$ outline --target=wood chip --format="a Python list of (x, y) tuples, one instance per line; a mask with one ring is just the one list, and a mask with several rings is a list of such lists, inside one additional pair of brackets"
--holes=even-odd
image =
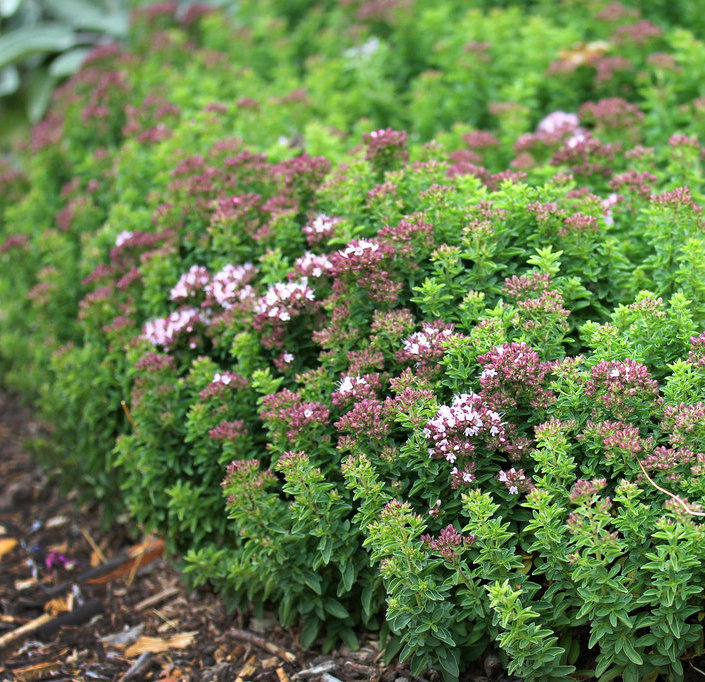
[(31, 682), (43, 678), (47, 675), (61, 668), (61, 661), (55, 661), (53, 662), (45, 662), (21, 668), (15, 669), (13, 672), (15, 682)]
[(335, 661), (331, 659), (318, 664), (310, 668), (300, 671), (294, 675), (294, 679), (304, 679), (317, 676), (326, 673), (338, 667)]
[(0, 637), (0, 648), (1, 648), (21, 637), (38, 629), (53, 619), (53, 617), (49, 614), (42, 614), (42, 615), (34, 619), (14, 630)]
[(276, 672), (279, 682), (290, 682), (290, 679), (283, 667), (278, 667), (280, 668), (277, 668)]
[(45, 612), (53, 616), (57, 616), (58, 614), (67, 612), (71, 610), (71, 606), (70, 602), (73, 601), (73, 595), (71, 594), (63, 598), (59, 597), (48, 601), (44, 607)]
[(158, 593), (144, 599), (134, 606), (134, 611), (139, 611), (148, 608), (168, 599), (173, 596), (177, 595), (180, 591), (179, 586), (171, 586)]
[(235, 682), (244, 682), (244, 678), (245, 678), (252, 674), (257, 668), (256, 659), (258, 658), (253, 654), (247, 661), (241, 669)]
[(0, 538), (0, 559), (4, 555), (10, 552), (18, 544), (18, 540), (10, 537), (11, 538)]
[(101, 584), (109, 582), (121, 577), (128, 576), (128, 584), (130, 584), (138, 568), (145, 565), (158, 558), (164, 553), (164, 544), (163, 540), (158, 539), (144, 542), (131, 548), (128, 552), (126, 557), (114, 568), (107, 572), (85, 580), (89, 584)]
[(199, 631), (191, 631), (176, 634), (170, 637), (165, 638), (151, 637), (140, 637), (136, 642), (126, 649), (125, 656), (131, 658), (145, 652), (159, 653), (173, 649), (182, 649), (187, 648), (191, 644)]

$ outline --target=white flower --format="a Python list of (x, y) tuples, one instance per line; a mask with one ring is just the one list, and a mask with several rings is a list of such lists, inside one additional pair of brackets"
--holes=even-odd
[(122, 231), (117, 237), (115, 242), (115, 246), (118, 247), (122, 246), (126, 241), (133, 237), (133, 232), (129, 231)]
[(537, 132), (544, 133), (552, 133), (563, 129), (568, 130), (572, 130), (578, 127), (580, 121), (576, 113), (568, 113), (561, 111), (554, 111), (544, 118), (539, 124), (537, 128)]

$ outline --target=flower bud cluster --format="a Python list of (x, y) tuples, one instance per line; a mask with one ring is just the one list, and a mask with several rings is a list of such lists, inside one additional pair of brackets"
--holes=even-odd
[(459, 559), (459, 555), (458, 551), (462, 548), (474, 544), (476, 540), (476, 536), (464, 536), (458, 532), (452, 524), (450, 524), (441, 530), (437, 538), (434, 538), (429, 534), (422, 535), (420, 538), (424, 545), (449, 563), (454, 563)]
[(394, 280), (388, 268), (396, 251), (395, 247), (383, 242), (379, 239), (360, 239), (349, 242), (346, 247), (330, 255), (330, 260), (332, 264), (331, 274), (338, 278), (334, 284), (334, 291), (339, 294), (344, 294), (349, 286), (362, 287), (373, 301), (394, 303), (402, 287), (401, 283)]
[(364, 399), (376, 399), (381, 388), (380, 373), (372, 373), (374, 374), (360, 375), (355, 376), (347, 374), (343, 375), (335, 390), (331, 395), (331, 399), (334, 406), (340, 408), (348, 405), (353, 402), (358, 402)]
[(204, 389), (199, 392), (199, 397), (204, 400), (217, 395), (221, 395), (229, 391), (241, 390), (247, 388), (248, 384), (247, 378), (238, 374), (225, 371), (227, 372), (216, 372), (212, 380)]
[(208, 431), (209, 438), (213, 440), (233, 441), (241, 437), (247, 433), (243, 419), (231, 421), (224, 420), (217, 426)]
[[(143, 328), (142, 338), (146, 339), (155, 346), (161, 346), (166, 350), (170, 350), (179, 338), (187, 334), (194, 334), (198, 327), (207, 321), (201, 311), (195, 308), (189, 308), (174, 312), (164, 318), (158, 318), (147, 322)], [(197, 344), (193, 337), (189, 342), (190, 348), (195, 348)]]
[(268, 422), (274, 427), (285, 431), (287, 439), (292, 441), (307, 431), (311, 428), (329, 424), (330, 409), (321, 403), (314, 401), (304, 401), (300, 395), (287, 389), (283, 389), (277, 393), (268, 395), (263, 398), (259, 415), (262, 420)]
[(486, 404), (492, 409), (497, 411), (525, 403), (535, 409), (544, 408), (554, 400), (554, 394), (542, 386), (551, 364), (541, 362), (537, 352), (524, 342), (499, 345), (476, 359), (484, 368), (480, 375), (481, 395)]
[(646, 366), (630, 359), (623, 361), (602, 361), (591, 369), (590, 377), (585, 384), (585, 394), (589, 397), (594, 399), (605, 409), (619, 418), (625, 418), (633, 414), (639, 404), (650, 404), (658, 394), (658, 383), (651, 376)]

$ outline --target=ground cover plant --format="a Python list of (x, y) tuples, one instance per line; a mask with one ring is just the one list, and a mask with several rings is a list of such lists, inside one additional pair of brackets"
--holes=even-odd
[(543, 7), (470, 8), (463, 2), (284, 4), (245, 3), (231, 20), (205, 6), (157, 5), (134, 12), (129, 44), (100, 47), (61, 91), (24, 149), (25, 163), (1, 175), (0, 363), (5, 384), (37, 398), (64, 448), (59, 463), (67, 481), (82, 483), (110, 514), (126, 508), (137, 525), (161, 533), (194, 582), (211, 581), (234, 606), (276, 604), (282, 624), (302, 623), (302, 642), (356, 643), (358, 627), (379, 631), (388, 653), (450, 678), (495, 646), (512, 672), (529, 680), (565, 679), (575, 672), (603, 680), (682, 679), (684, 657), (702, 650), (705, 363), (705, 242), (702, 213), (703, 43), (683, 28), (655, 23), (619, 3), (579, 2), (557, 15)]

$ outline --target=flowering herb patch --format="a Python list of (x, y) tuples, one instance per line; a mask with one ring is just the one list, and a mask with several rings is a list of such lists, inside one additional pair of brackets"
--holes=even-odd
[[(704, 46), (684, 29), (662, 29), (616, 3), (576, 4), (575, 19), (558, 24), (539, 10), (468, 10), (463, 3), (430, 3), (416, 20), (406, 3), (340, 3), (326, 11), (260, 16), (244, 1), (236, 28), (216, 12), (181, 14), (169, 3), (136, 13), (129, 48), (100, 47), (60, 93), (48, 119), (35, 129), (26, 172), (2, 174), (1, 360), (7, 384), (36, 394), (68, 447), (59, 463), (74, 484), (78, 472), (93, 496), (164, 536), (194, 582), (211, 581), (234, 606), (276, 604), (282, 624), (303, 623), (302, 641), (356, 644), (358, 627), (379, 630), (388, 655), (410, 660), (414, 671), (436, 668), (448, 679), (495, 646), (512, 671), (528, 680), (563, 680), (576, 671), (606, 679), (683, 678), (682, 658), (702, 649), (705, 465), (705, 237), (701, 190), (702, 84), (692, 75)], [(397, 63), (390, 55), (423, 38), (430, 56)]]

